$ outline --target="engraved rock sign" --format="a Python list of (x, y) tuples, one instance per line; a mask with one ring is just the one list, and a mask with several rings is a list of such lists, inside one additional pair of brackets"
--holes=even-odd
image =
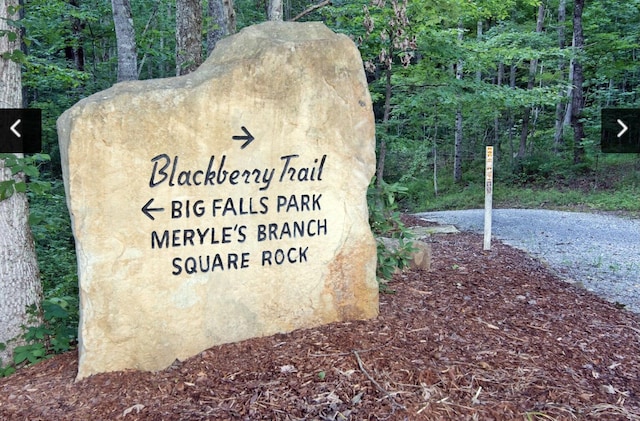
[(374, 118), (361, 58), (353, 42), (318, 23), (270, 22), (250, 27), (218, 43), (210, 58), (195, 72), (183, 77), (122, 83), (79, 102), (60, 117), (58, 127), (66, 193), (76, 241), (81, 307), (78, 379), (100, 372), (128, 369), (157, 370), (215, 345), (343, 320), (372, 318), (378, 314), (378, 296), (375, 276), (376, 246), (368, 225), (366, 190), (374, 171)]

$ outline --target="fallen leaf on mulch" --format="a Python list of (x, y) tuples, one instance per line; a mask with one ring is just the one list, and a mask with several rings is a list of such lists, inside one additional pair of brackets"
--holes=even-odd
[(482, 237), (470, 234), (433, 236), (433, 270), (401, 273), (388, 285), (397, 292), (380, 296), (380, 316), (374, 320), (337, 323), (320, 327), (214, 347), (157, 373), (131, 371), (99, 374), (76, 383), (77, 353), (64, 354), (0, 380), (0, 419), (15, 420), (301, 420), (431, 420), (594, 419), (603, 420), (640, 419), (640, 329), (638, 315), (622, 310), (587, 292), (557, 279), (542, 265), (519, 250), (494, 242), (491, 252), (482, 251)]

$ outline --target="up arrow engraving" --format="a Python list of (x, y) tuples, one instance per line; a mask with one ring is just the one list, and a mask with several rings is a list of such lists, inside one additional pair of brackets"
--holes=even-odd
[(144, 214), (152, 220), (155, 220), (155, 218), (151, 213), (151, 212), (155, 212), (164, 211), (164, 208), (154, 208), (150, 207), (152, 203), (154, 200), (154, 198), (151, 198), (141, 209)]
[(246, 147), (255, 139), (251, 134), (246, 128), (245, 126), (241, 126), (242, 131), (246, 134), (243, 136), (239, 136), (237, 135), (232, 137), (233, 140), (243, 140), (246, 141), (242, 144), (241, 149), (243, 149)]

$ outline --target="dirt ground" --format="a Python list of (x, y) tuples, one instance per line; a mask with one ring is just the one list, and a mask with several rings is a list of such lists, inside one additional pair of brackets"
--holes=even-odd
[(465, 233), (432, 236), (433, 262), (431, 272), (415, 271), (400, 274), (389, 285), (396, 293), (380, 295), (380, 316), (374, 320), (337, 323), (320, 327), (214, 347), (158, 373), (128, 371), (96, 375), (76, 383), (77, 353), (69, 352), (0, 380), (0, 419), (7, 420), (389, 420), (590, 420), (640, 420), (640, 317), (556, 278), (547, 268), (524, 253), (494, 241), (491, 252), (482, 252), (482, 237)]

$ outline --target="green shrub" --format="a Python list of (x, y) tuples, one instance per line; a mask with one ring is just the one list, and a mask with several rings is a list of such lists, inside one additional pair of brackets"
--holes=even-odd
[[(76, 345), (77, 322), (76, 318), (78, 302), (75, 297), (45, 299), (42, 303), (42, 309), (43, 323), (41, 324), (24, 327), (21, 337), (25, 344), (14, 348), (13, 355), (13, 362), (5, 367), (0, 367), (0, 377), (7, 376), (14, 373), (16, 369), (48, 359), (53, 355), (71, 350)], [(34, 305), (29, 310), (31, 315), (35, 317), (37, 310)], [(0, 349), (4, 349), (7, 344), (0, 344)]]
[(382, 182), (379, 188), (372, 183), (369, 187), (367, 196), (369, 211), (369, 222), (375, 237), (384, 237), (395, 238), (399, 240), (399, 247), (395, 250), (390, 250), (377, 240), (377, 278), (382, 292), (393, 292), (387, 288), (386, 283), (397, 269), (401, 269), (407, 266), (414, 250), (410, 242), (404, 241), (412, 238), (411, 233), (405, 226), (400, 217), (400, 213), (397, 208), (397, 196), (406, 193), (406, 188), (397, 183), (389, 184)]

